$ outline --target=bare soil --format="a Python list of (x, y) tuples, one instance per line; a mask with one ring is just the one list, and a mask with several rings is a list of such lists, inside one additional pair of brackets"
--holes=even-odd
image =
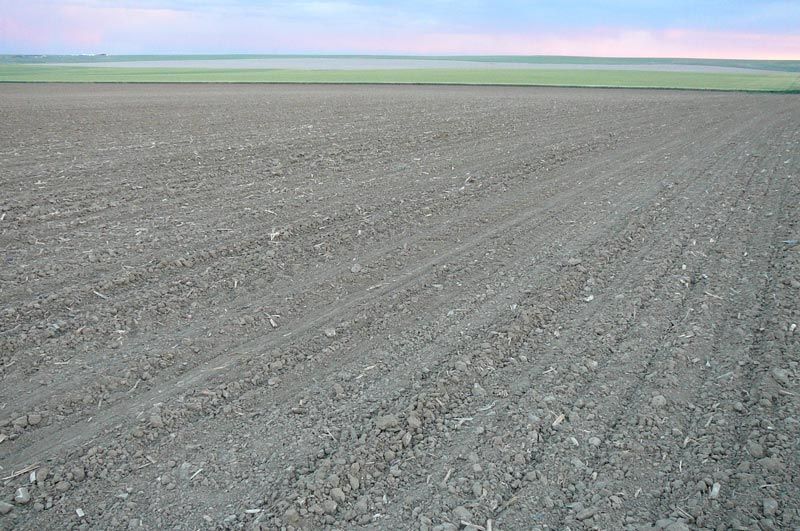
[(0, 528), (39, 529), (571, 529), (791, 529), (800, 527), (800, 331), (800, 100), (795, 96), (659, 91), (447, 87), (2, 85), (0, 100)]

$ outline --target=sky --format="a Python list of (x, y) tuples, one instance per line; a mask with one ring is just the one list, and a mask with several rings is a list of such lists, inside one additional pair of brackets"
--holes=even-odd
[(69, 54), (92, 53), (127, 54), (332, 53), (354, 54), (497, 55), (575, 55), (588, 56), (774, 59), (800, 59), (800, 0), (586, 0), (564, 1), (524, 0), (178, 0), (0, 0), (0, 54)]

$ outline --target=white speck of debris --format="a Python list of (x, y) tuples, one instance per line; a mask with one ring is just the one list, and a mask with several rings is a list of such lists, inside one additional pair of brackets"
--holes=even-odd
[(85, 515), (85, 514), (82, 508), (77, 508), (76, 511), (76, 513), (79, 518), (83, 518)]

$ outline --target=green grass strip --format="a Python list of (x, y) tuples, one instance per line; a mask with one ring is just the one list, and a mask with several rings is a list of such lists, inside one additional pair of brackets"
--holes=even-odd
[(386, 70), (282, 70), (240, 69), (85, 67), (37, 65), (0, 65), (0, 82), (36, 82), (153, 83), (219, 82), (224, 83), (351, 83), (521, 85), (590, 87), (648, 88), (786, 92), (797, 91), (800, 84), (800, 75), (793, 73), (716, 73), (573, 69), (408, 69)]

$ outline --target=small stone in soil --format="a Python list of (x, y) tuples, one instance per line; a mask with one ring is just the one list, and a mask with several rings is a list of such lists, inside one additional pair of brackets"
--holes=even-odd
[(651, 400), (651, 405), (656, 408), (660, 408), (666, 406), (667, 402), (666, 398), (662, 395), (655, 395)]
[(298, 522), (300, 518), (299, 514), (296, 509), (292, 508), (288, 508), (284, 514), (284, 520), (290, 524), (294, 524)]
[(779, 368), (774, 368), (772, 372), (773, 378), (781, 385), (785, 387), (789, 387), (790, 381), (789, 374), (787, 370)]
[(771, 498), (765, 498), (762, 503), (763, 512), (765, 516), (774, 516), (778, 509), (778, 502)]
[(464, 522), (462, 521), (470, 522), (472, 519), (472, 514), (466, 507), (462, 506), (457, 506), (453, 511), (453, 515), (454, 519), (458, 522)]
[(338, 505), (335, 501), (331, 500), (325, 500), (322, 505), (323, 509), (326, 514), (332, 514), (336, 512)]
[(337, 487), (338, 488), (333, 488), (330, 492), (330, 494), (334, 501), (339, 502), (337, 503), (342, 503), (344, 502), (346, 497), (345, 494), (342, 489)]
[(399, 423), (398, 418), (394, 415), (386, 415), (378, 418), (376, 422), (377, 428), (381, 430), (385, 430), (396, 427)]
[(20, 504), (25, 504), (29, 503), (31, 498), (28, 489), (23, 487), (17, 489), (15, 493), (14, 499), (15, 503)]
[(761, 445), (754, 441), (747, 442), (747, 449), (751, 456), (758, 459), (762, 458), (764, 455), (764, 451)]

